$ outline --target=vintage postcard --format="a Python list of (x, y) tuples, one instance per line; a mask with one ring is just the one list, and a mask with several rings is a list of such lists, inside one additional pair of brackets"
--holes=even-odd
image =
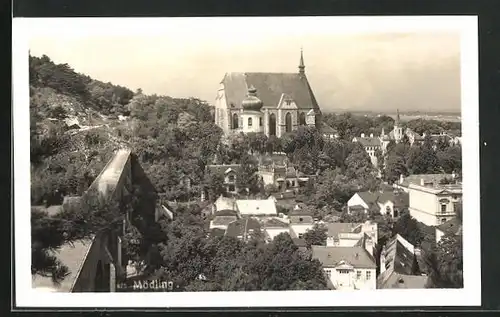
[(477, 17), (259, 17), (72, 19), (13, 19), (15, 218), (15, 298), (17, 307), (236, 307), (375, 306), (456, 306), (480, 304), (478, 74)]

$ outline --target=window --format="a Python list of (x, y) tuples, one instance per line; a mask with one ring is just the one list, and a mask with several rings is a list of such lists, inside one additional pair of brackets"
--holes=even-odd
[(286, 100), (286, 105), (290, 105), (291, 104), (291, 100)]
[(233, 114), (232, 119), (232, 128), (234, 129), (238, 129), (239, 127), (239, 121), (238, 123), (239, 119), (238, 116), (235, 112), (235, 114)]
[(391, 212), (390, 206), (386, 206), (386, 213), (388, 214), (392, 213)]
[(306, 117), (304, 112), (301, 112), (299, 116), (299, 124), (302, 125), (306, 125)]
[(371, 278), (371, 271), (366, 271), (366, 280), (370, 280)]
[(332, 277), (331, 276), (331, 270), (327, 269), (325, 271), (328, 278)]
[(356, 270), (356, 278), (359, 279), (361, 278), (362, 273), (359, 269), (357, 272)]
[(341, 274), (348, 274), (349, 272), (349, 270), (343, 269), (338, 269), (338, 272)]
[(233, 175), (229, 175), (228, 178), (229, 183), (230, 182), (234, 182), (235, 180), (235, 176)]
[(233, 185), (229, 185), (228, 187), (228, 191), (231, 192), (235, 192), (235, 186)]
[(442, 204), (441, 207), (441, 212), (444, 213), (446, 212), (447, 206), (446, 204)]
[(248, 118), (248, 127), (251, 127), (252, 125), (252, 118)]
[(446, 218), (442, 218), (441, 221), (441, 223), (444, 223), (448, 220)]
[(259, 120), (259, 126), (262, 126), (263, 124), (262, 117), (260, 117)]
[(301, 233), (299, 233), (298, 236), (299, 239), (303, 239), (303, 234)]
[(288, 112), (285, 116), (285, 124), (286, 132), (292, 132), (292, 118), (291, 113)]

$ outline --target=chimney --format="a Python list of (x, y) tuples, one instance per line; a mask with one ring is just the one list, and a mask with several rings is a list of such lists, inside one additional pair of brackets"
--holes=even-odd
[(361, 138), (364, 138), (365, 136), (365, 134), (363, 133), (361, 133)]
[(423, 178), (420, 179), (420, 184), (421, 186), (425, 186), (425, 182)]
[(373, 138), (374, 136), (374, 134), (372, 132), (370, 135), (370, 138)]
[(402, 184), (404, 180), (404, 178), (403, 174), (400, 174), (399, 181), (400, 184)]

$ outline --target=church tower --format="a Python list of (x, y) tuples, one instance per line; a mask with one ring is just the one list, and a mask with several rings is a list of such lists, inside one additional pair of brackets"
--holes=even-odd
[(303, 56), (303, 51), (301, 47), (301, 51), (299, 65), (299, 74), (301, 77), (305, 76), (305, 68)]
[(241, 117), (242, 119), (242, 132), (246, 133), (253, 132), (258, 133), (264, 131), (263, 126), (263, 114), (260, 109), (263, 107), (263, 103), (256, 95), (257, 90), (252, 86), (248, 88), (247, 97), (243, 100), (241, 105), (242, 107)]
[(397, 109), (397, 114), (394, 126), (394, 138), (396, 143), (398, 143), (402, 140), (403, 136), (402, 128), (400, 124), (400, 118), (399, 109)]

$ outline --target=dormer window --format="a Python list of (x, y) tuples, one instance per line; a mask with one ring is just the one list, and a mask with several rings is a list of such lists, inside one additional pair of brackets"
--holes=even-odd
[(291, 104), (291, 100), (287, 99), (289, 100), (284, 101), (286, 102), (286, 105), (290, 105)]

